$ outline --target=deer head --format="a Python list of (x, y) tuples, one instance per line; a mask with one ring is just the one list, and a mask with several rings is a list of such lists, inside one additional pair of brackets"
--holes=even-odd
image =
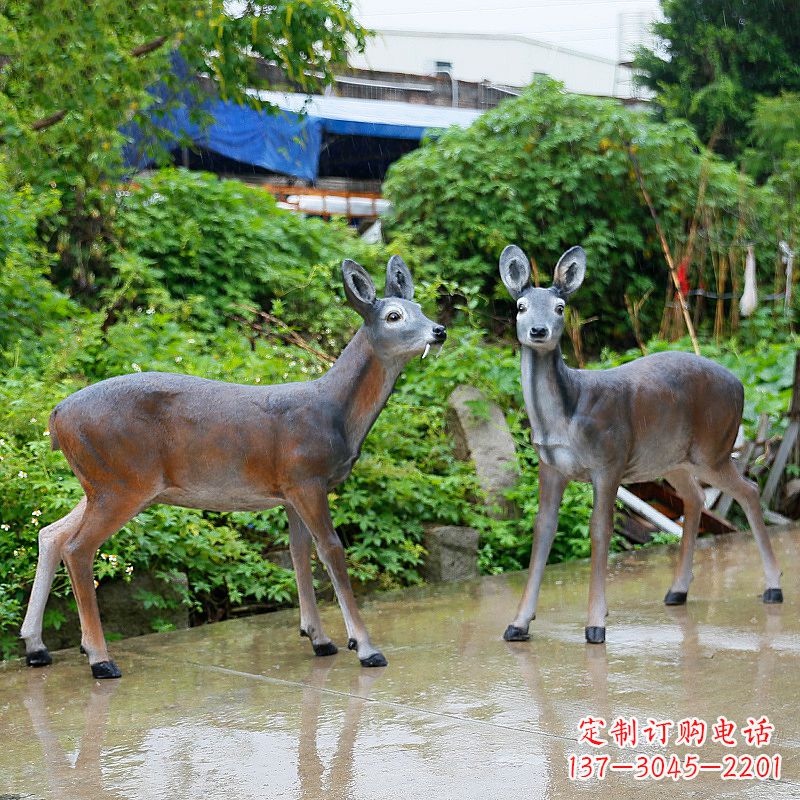
[(530, 264), (522, 250), (515, 245), (508, 245), (500, 256), (499, 268), (502, 280), (511, 295), (517, 301), (517, 335), (521, 344), (534, 350), (545, 352), (553, 350), (558, 344), (564, 328), (564, 312), (567, 298), (579, 288), (585, 276), (586, 258), (585, 250), (578, 246), (570, 248), (560, 258), (555, 268), (553, 284), (548, 288), (532, 287), (530, 279)]
[(426, 356), (431, 345), (444, 343), (446, 336), (446, 328), (434, 322), (424, 315), (419, 304), (413, 301), (414, 287), (410, 271), (400, 256), (395, 255), (388, 261), (386, 277), (385, 298), (377, 298), (376, 289), (371, 277), (363, 267), (349, 259), (344, 261), (342, 267), (345, 291), (349, 303), (364, 320), (364, 329), (377, 356), (383, 362), (406, 362), (417, 355)]

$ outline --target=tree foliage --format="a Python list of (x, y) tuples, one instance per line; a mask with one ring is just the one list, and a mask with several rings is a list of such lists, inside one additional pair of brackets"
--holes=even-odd
[(656, 50), (640, 49), (635, 59), (641, 82), (655, 93), (657, 101), (668, 118), (683, 118), (691, 121), (704, 143), (715, 137), (718, 151), (730, 156), (740, 153), (748, 137), (748, 123), (757, 95), (774, 96), (784, 90), (797, 91), (800, 87), (800, 5), (794, 0), (661, 0), (665, 19), (653, 26), (660, 45)]
[[(340, 265), (344, 257), (353, 258), (369, 269), (379, 270), (389, 257), (388, 249), (378, 246), (367, 246), (345, 226), (315, 218), (305, 219), (277, 208), (276, 202), (267, 191), (230, 180), (220, 180), (212, 174), (190, 172), (183, 169), (161, 169), (132, 188), (121, 205), (117, 223), (121, 245), (138, 258), (139, 280), (147, 270), (155, 284), (167, 287), (174, 299), (198, 298), (194, 303), (196, 322), (208, 327), (217, 327), (227, 314), (249, 315), (243, 307), (256, 307), (274, 311), (284, 321), (314, 335), (336, 331), (336, 342), (352, 323), (351, 311), (334, 300), (341, 287)], [(414, 264), (413, 254), (405, 251), (410, 263)]]
[[(344, 60), (348, 46), (362, 47), (365, 33), (351, 15), (350, 0), (283, 0), (268, 4), (255, 2), (227, 4), (220, 0), (106, 0), (79, 4), (68, 0), (8, 0), (0, 8), (0, 130), (13, 180), (37, 187), (51, 186), (61, 191), (62, 214), (52, 221), (50, 247), (59, 254), (64, 282), (74, 282), (80, 290), (92, 289), (96, 272), (106, 271), (114, 240), (113, 220), (117, 209), (117, 181), (123, 177), (121, 127), (132, 119), (147, 127), (146, 113), (161, 99), (146, 90), (159, 80), (197, 92), (209, 90), (235, 102), (257, 106), (259, 101), (245, 90), (265, 87), (265, 71), (257, 69), (256, 58), (278, 66), (292, 83), (310, 91), (330, 81), (335, 65)], [(171, 68), (171, 57), (176, 51), (186, 66), (186, 80)], [(207, 75), (202, 89), (194, 76)]]
[[(585, 331), (596, 352), (609, 342), (624, 343), (631, 334), (624, 296), (639, 298), (667, 282), (667, 270), (654, 227), (633, 170), (627, 144), (636, 153), (650, 194), (676, 255), (686, 245), (703, 172), (708, 182), (700, 213), (704, 246), (696, 248), (690, 278), (692, 285), (714, 286), (715, 261), (726, 241), (733, 239), (740, 217), (743, 221), (740, 237), (758, 237), (765, 256), (770, 246), (757, 213), (759, 191), (730, 165), (704, 152), (690, 126), (681, 120), (661, 124), (610, 101), (567, 94), (557, 82), (542, 79), (520, 96), (481, 116), (469, 129), (451, 129), (392, 166), (384, 190), (395, 206), (395, 217), (389, 230), (427, 252), (438, 273), (462, 286), (476, 286), (479, 293), (508, 300), (498, 281), (497, 259), (505, 244), (517, 243), (536, 259), (543, 283), (550, 280), (552, 268), (562, 250), (579, 243), (586, 248), (589, 260), (586, 283), (573, 300), (583, 318), (598, 317)], [(651, 335), (660, 316), (662, 291), (656, 292), (644, 306), (641, 319), (645, 337)]]
[(760, 97), (756, 100), (753, 116), (750, 122), (750, 146), (745, 153), (745, 163), (748, 169), (758, 180), (765, 181), (771, 197), (772, 216), (780, 238), (785, 239), (795, 252), (800, 246), (800, 93), (786, 92), (777, 97)]

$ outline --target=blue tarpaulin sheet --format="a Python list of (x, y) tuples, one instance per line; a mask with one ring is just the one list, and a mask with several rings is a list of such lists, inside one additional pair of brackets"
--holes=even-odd
[[(185, 107), (174, 109), (164, 118), (151, 120), (158, 129), (190, 141), (197, 146), (244, 163), (311, 181), (316, 179), (323, 127), (320, 120), (282, 111), (271, 113), (261, 112), (229, 102), (218, 101), (206, 104), (203, 110), (215, 119), (209, 126), (203, 126), (191, 120), (189, 110)], [(148, 154), (148, 142), (137, 127), (130, 126), (126, 131), (131, 141), (125, 151), (127, 165), (140, 169), (152, 162), (152, 151)]]
[[(202, 104), (202, 111), (214, 121), (205, 127), (193, 121), (187, 92), (182, 98), (189, 102), (175, 108), (161, 118), (152, 115), (151, 121), (157, 130), (189, 140), (195, 145), (240, 162), (314, 182), (317, 178), (320, 150), (325, 134), (420, 140), (428, 130), (445, 128), (453, 124), (468, 126), (478, 115), (479, 111), (426, 106), (417, 104), (319, 96), (309, 98), (302, 95), (261, 92), (257, 95), (264, 103), (278, 109), (260, 111), (230, 102), (210, 99)], [(140, 170), (152, 162), (152, 143), (136, 125), (128, 125), (124, 132), (130, 137), (125, 152), (126, 164)]]

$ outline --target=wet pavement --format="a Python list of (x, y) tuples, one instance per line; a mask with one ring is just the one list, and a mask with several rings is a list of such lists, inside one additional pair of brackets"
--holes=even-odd
[[(344, 647), (345, 637), (337, 607), (323, 608), (323, 621), (342, 651), (335, 657), (313, 658), (308, 641), (298, 638), (298, 612), (290, 611), (114, 643), (111, 653), (125, 673), (121, 681), (94, 681), (77, 649), (57, 652), (53, 666), (33, 671), (14, 661), (0, 665), (0, 799), (191, 798), (351, 798), (368, 800), (434, 798), (566, 798), (608, 793), (621, 800), (629, 797), (800, 798), (800, 581), (800, 531), (773, 534), (773, 542), (784, 571), (785, 605), (765, 606), (758, 600), (763, 581), (756, 546), (747, 534), (700, 540), (688, 606), (668, 609), (662, 603), (677, 555), (677, 548), (662, 548), (615, 557), (610, 568), (607, 644), (588, 645), (582, 640), (588, 592), (588, 563), (548, 567), (530, 643), (501, 641), (524, 583), (525, 573), (381, 597), (362, 605), (372, 637), (389, 659), (389, 668), (364, 670)], [(636, 763), (637, 755), (648, 756), (651, 771), (659, 771), (657, 756), (696, 754), (700, 764), (720, 764), (725, 756), (781, 756), (781, 780), (722, 780), (720, 770), (703, 770), (693, 779), (637, 780), (629, 769), (607, 770), (606, 779), (570, 780), (568, 759), (570, 754), (609, 755), (609, 764)], [(770, 743), (758, 750), (735, 732), (736, 748), (709, 741), (720, 715), (742, 726), (765, 715), (774, 727)], [(693, 717), (709, 723), (705, 745), (675, 745), (679, 720)], [(618, 717), (639, 720), (639, 745), (619, 749), (608, 731)], [(580, 741), (579, 720), (588, 716), (604, 718), (606, 746), (596, 749)], [(646, 720), (676, 722), (667, 747), (644, 744)], [(747, 759), (735, 762), (734, 774), (748, 771)]]

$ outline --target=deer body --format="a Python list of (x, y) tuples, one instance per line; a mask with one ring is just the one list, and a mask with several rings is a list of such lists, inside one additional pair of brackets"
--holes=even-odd
[(130, 471), (130, 479), (156, 493), (148, 504), (161, 503), (213, 511), (256, 511), (285, 502), (287, 488), (316, 475), (323, 477), (329, 490), (346, 479), (360, 454), (361, 445), (392, 390), (403, 364), (388, 371), (373, 354), (363, 329), (358, 332), (329, 372), (314, 381), (264, 386), (242, 385), (171, 373), (140, 373), (115, 377), (80, 390), (60, 403), (51, 414), (50, 427), (53, 446), (61, 448), (76, 474), (85, 476), (95, 488), (104, 481), (104, 474), (119, 482)]
[(96, 678), (120, 677), (119, 668), (109, 659), (99, 617), (91, 567), (97, 547), (138, 513), (156, 502), (214, 511), (256, 511), (285, 504), (289, 520), (290, 546), (300, 599), (301, 633), (310, 638), (316, 655), (333, 655), (338, 649), (324, 633), (317, 610), (310, 565), (312, 539), (332, 579), (348, 632), (350, 649), (356, 649), (363, 666), (385, 666), (385, 657), (372, 645), (353, 598), (342, 546), (330, 519), (327, 493), (349, 476), (365, 438), (387, 400), (406, 361), (445, 339), (445, 329), (425, 317), (413, 299), (413, 281), (400, 257), (392, 257), (387, 268), (387, 298), (378, 300), (370, 276), (358, 265), (347, 260), (342, 267), (348, 299), (365, 321), (328, 373), (314, 381), (268, 386), (240, 385), (168, 373), (142, 373), (115, 377), (78, 391), (60, 403), (51, 414), (50, 427), (53, 448), (61, 450), (84, 488), (85, 496), (69, 515), (42, 530), (36, 577), (22, 631), (29, 665), (45, 666), (52, 661), (41, 639), (42, 617), (53, 577), (61, 559), (66, 564), (79, 610), (84, 647)]
[(735, 441), (743, 409), (743, 385), (732, 373), (707, 359), (678, 351), (653, 354), (608, 370), (571, 370), (563, 361), (560, 346), (544, 355), (524, 347), (521, 359), (523, 393), (532, 429), (532, 439), (541, 460), (571, 480), (590, 482), (593, 474), (600, 470), (622, 471), (620, 482), (631, 483), (653, 480), (676, 468), (692, 469), (714, 460), (722, 450), (728, 457)]
[(605, 641), (605, 583), (616, 493), (621, 483), (646, 481), (664, 477), (676, 488), (684, 503), (684, 527), (680, 556), (673, 584), (664, 600), (669, 606), (685, 603), (692, 574), (692, 557), (704, 500), (698, 478), (731, 493), (744, 508), (762, 554), (767, 585), (763, 602), (782, 602), (780, 574), (762, 518), (757, 487), (739, 475), (730, 457), (742, 416), (744, 395), (742, 383), (729, 371), (707, 359), (677, 351), (648, 355), (616, 368), (594, 371), (570, 369), (564, 364), (559, 343), (566, 298), (580, 286), (585, 272), (585, 254), (580, 247), (565, 252), (556, 268), (554, 284), (548, 289), (531, 287), (529, 263), (520, 249), (509, 245), (500, 258), (501, 277), (517, 303), (517, 336), (522, 345), (521, 372), (523, 395), (540, 464), (540, 502), (534, 533), (529, 579), (515, 619), (505, 632), (506, 641), (525, 640), (535, 612), (542, 575), (557, 528), (558, 511), (566, 484), (571, 480), (593, 483), (594, 505), (591, 523), (592, 561), (589, 610), (586, 638), (591, 644)]

